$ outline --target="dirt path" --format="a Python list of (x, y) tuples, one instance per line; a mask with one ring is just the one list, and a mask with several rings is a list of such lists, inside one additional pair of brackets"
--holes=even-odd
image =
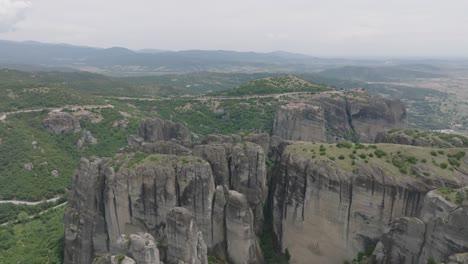
[(0, 200), (0, 204), (5, 204), (9, 203), (17, 205), (30, 205), (32, 206), (37, 205), (43, 203), (50, 202), (54, 202), (61, 198), (62, 197), (57, 197), (46, 200), (39, 201), (33, 202), (17, 200)]
[(61, 107), (55, 108), (51, 107), (49, 108), (31, 109), (25, 110), (21, 110), (9, 112), (0, 113), (0, 121), (2, 121), (6, 120), (9, 115), (17, 114), (19, 113), (23, 113), (40, 112), (46, 110), (50, 112), (60, 112), (64, 110), (72, 110), (70, 111), (85, 110), (97, 109), (106, 108), (114, 108), (114, 106), (110, 104), (106, 104), (108, 105), (69, 105)]
[[(288, 96), (306, 94), (310, 94), (310, 92), (292, 92), (288, 93), (271, 94), (257, 95), (234, 96), (194, 96), (180, 97), (177, 99), (186, 99), (202, 101), (209, 100), (224, 100), (241, 99), (245, 99), (268, 98), (278, 98), (282, 96)], [(165, 98), (161, 98), (139, 97), (126, 97), (115, 96), (105, 97), (108, 98), (120, 100), (127, 100), (150, 101), (162, 101), (175, 99), (169, 97)]]
[[(36, 214), (29, 216), (28, 219), (31, 219), (35, 217), (36, 216), (41, 215), (48, 212), (49, 211), (66, 205), (68, 203), (66, 202), (63, 203), (55, 206), (42, 211)], [(11, 222), (7, 222), (0, 224), (0, 226), (5, 226), (10, 224), (14, 224), (20, 222), (17, 220)]]

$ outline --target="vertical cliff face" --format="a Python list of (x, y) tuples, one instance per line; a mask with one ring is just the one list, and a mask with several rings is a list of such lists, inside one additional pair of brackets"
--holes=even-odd
[(191, 135), (190, 130), (181, 124), (170, 121), (157, 118), (147, 119), (142, 122), (139, 129), (139, 136), (148, 142), (167, 141), (176, 141), (188, 147), (191, 143)]
[(245, 195), (235, 191), (229, 191), (225, 215), (226, 227), (227, 249), (228, 259), (233, 263), (254, 264), (259, 263), (263, 263), (263, 256), (255, 234), (254, 225), (254, 216), (246, 198)]
[[(96, 256), (110, 256), (107, 260), (111, 260), (110, 252), (124, 252), (119, 239), (130, 234), (149, 233), (161, 246), (161, 257), (175, 263), (180, 247), (185, 247), (175, 240), (184, 237), (190, 237), (210, 254), (229, 259), (233, 253), (228, 251), (228, 244), (233, 235), (227, 236), (227, 214), (234, 211), (226, 209), (229, 202), (228, 189), (233, 188), (241, 192), (246, 203), (240, 212), (249, 215), (237, 224), (247, 226), (249, 233), (235, 241), (242, 242), (249, 246), (237, 248), (235, 254), (253, 258), (250, 263), (262, 263), (261, 250), (257, 243), (256, 229), (259, 234), (263, 220), (263, 206), (266, 195), (266, 181), (265, 154), (262, 146), (249, 142), (237, 143), (237, 137), (229, 136), (233, 143), (201, 145), (195, 146), (193, 150), (180, 145), (181, 136), (177, 136), (169, 141), (160, 141), (148, 142), (139, 137), (132, 137), (128, 148), (111, 159), (82, 160), (80, 169), (74, 178), (69, 207), (65, 215), (66, 240), (65, 245), (65, 263), (91, 263)], [(185, 208), (190, 214), (190, 224), (190, 236), (177, 229), (181, 224), (169, 214), (174, 207)], [(178, 155), (158, 154), (154, 152), (166, 153), (172, 144), (188, 150)], [(266, 147), (264, 135), (252, 136), (253, 141), (262, 142)], [(139, 263), (143, 263), (141, 259), (128, 253), (126, 255)], [(200, 235), (196, 237), (192, 234), (194, 224)], [(146, 130), (145, 134), (155, 134)], [(216, 189), (215, 181), (219, 184)]]
[(235, 190), (245, 195), (254, 214), (255, 230), (257, 234), (261, 234), (263, 219), (263, 206), (267, 195), (266, 178), (265, 155), (262, 148), (254, 143), (245, 143), (233, 146), (230, 165), (231, 176), (230, 181), (231, 190)]
[[(463, 254), (459, 254), (455, 256), (450, 256), (454, 253), (461, 253), (468, 252), (468, 229), (466, 226), (468, 222), (468, 203), (458, 205), (445, 199), (438, 191), (431, 191), (425, 197), (419, 218), (403, 218), (397, 219), (393, 222), (389, 231), (382, 236), (373, 254), (376, 263), (387, 264), (395, 264), (399, 263), (410, 264), (425, 264), (430, 258), (438, 262), (447, 262), (463, 260)], [(464, 189), (455, 191), (458, 193), (463, 193)]]
[(95, 254), (103, 254), (109, 251), (109, 238), (106, 231), (106, 222), (104, 212), (104, 199), (103, 195), (104, 185), (104, 176), (102, 172), (103, 162), (101, 159), (92, 160), (82, 159), (80, 163), (80, 168), (78, 173), (74, 176), (73, 181), (74, 188), (69, 197), (69, 205), (66, 210), (64, 219), (65, 229), (65, 240), (64, 263), (92, 263)]
[(167, 215), (167, 231), (168, 247), (167, 258), (169, 264), (208, 264), (207, 255), (207, 248), (203, 240), (202, 232), (199, 232), (191, 213), (186, 208), (176, 207), (171, 209)]
[[(395, 173), (385, 165), (387, 161), (376, 158), (373, 162), (355, 161), (356, 165), (351, 166), (351, 161), (333, 161), (317, 152), (312, 153), (320, 148), (315, 144), (295, 143), (285, 148), (273, 176), (276, 183), (272, 196), (273, 224), (275, 239), (283, 252), (287, 249), (294, 263), (341, 263), (354, 257), (357, 252), (364, 252), (370, 246), (375, 245), (394, 220), (401, 217), (417, 217), (426, 208), (423, 202), (426, 192), (438, 186), (450, 185), (462, 182), (463, 173), (454, 172), (450, 175), (436, 175), (420, 177)], [(400, 223), (393, 225), (396, 230), (407, 230), (393, 235), (400, 240), (415, 233), (425, 233), (424, 224), (416, 225), (422, 221), (415, 223)], [(420, 249), (421, 242), (415, 244), (413, 248), (401, 244), (401, 254), (409, 254)], [(441, 245), (441, 251), (446, 254), (457, 252), (462, 248), (448, 248)], [(451, 227), (460, 227), (460, 217), (453, 217)], [(446, 239), (441, 244), (454, 245)], [(325, 145), (330, 150), (335, 146)], [(432, 208), (427, 211), (433, 212), (438, 210)], [(402, 228), (405, 226), (413, 226), (414, 228)], [(395, 250), (399, 245), (393, 243)], [(402, 153), (407, 150), (401, 148)], [(426, 169), (428, 165), (421, 165)], [(460, 181), (453, 181), (456, 177)]]
[(342, 93), (337, 92), (329, 94), (321, 94), (306, 101), (288, 103), (284, 105), (277, 111), (274, 122), (273, 130), (273, 134), (287, 140), (329, 142), (333, 142), (347, 140), (359, 140), (362, 142), (373, 142), (377, 134), (387, 129), (401, 128), (406, 126), (406, 110), (404, 105), (401, 101), (388, 99), (377, 97), (371, 97), (364, 93)]

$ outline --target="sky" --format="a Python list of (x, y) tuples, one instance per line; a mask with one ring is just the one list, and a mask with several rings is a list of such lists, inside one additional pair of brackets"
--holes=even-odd
[(50, 43), (63, 43), (99, 47), (126, 47), (132, 49), (150, 48), (172, 50), (200, 49), (250, 51), (266, 52), (280, 50), (320, 56), (433, 56), (468, 57), (468, 0), (242, 0), (134, 0), (130, 1), (118, 0), (0, 0), (0, 40), (31, 40)]

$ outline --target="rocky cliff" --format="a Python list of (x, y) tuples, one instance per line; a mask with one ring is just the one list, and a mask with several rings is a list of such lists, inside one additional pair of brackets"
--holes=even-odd
[[(466, 195), (468, 200), (467, 188), (462, 189), (453, 190), (454, 196), (453, 200), (446, 196), (446, 197), (437, 190), (429, 192), (424, 199), (421, 211), (418, 218), (399, 218), (392, 222), (390, 226), (390, 230), (381, 237), (373, 253), (372, 257), (375, 263), (388, 263), (395, 264), (399, 263), (408, 264), (424, 264), (433, 259), (437, 263), (443, 262), (464, 263), (462, 252), (468, 252), (468, 229), (466, 226), (468, 222), (468, 202), (463, 199), (456, 201), (457, 193), (459, 197)], [(455, 251), (459, 255), (451, 256)]]
[[(426, 161), (431, 155), (421, 148), (405, 146), (385, 145), (359, 146), (350, 148), (327, 144), (320, 145), (311, 143), (298, 142), (286, 146), (278, 161), (275, 173), (276, 186), (272, 187), (274, 191), (272, 195), (273, 225), (276, 240), (283, 253), (287, 249), (294, 263), (340, 263), (355, 256), (357, 252), (363, 252), (377, 242), (394, 220), (403, 217), (419, 217), (427, 211), (436, 212), (436, 208), (426, 209), (425, 199), (429, 199), (426, 193), (432, 189), (444, 186), (461, 186), (467, 182), (467, 174), (468, 162), (452, 170), (444, 169), (434, 165), (428, 165)], [(417, 229), (422, 220), (413, 220), (394, 226), (398, 231), (403, 226), (415, 226), (394, 240), (401, 241), (404, 236), (420, 235), (425, 233), (424, 223)], [(449, 248), (441, 245), (441, 250), (445, 255), (462, 252), (462, 247)], [(422, 159), (408, 163), (406, 168), (400, 158), (410, 159), (416, 155)], [(457, 222), (449, 223), (450, 228), (464, 228), (458, 218)], [(447, 235), (461, 243), (467, 243), (468, 239), (460, 239), (453, 235)], [(441, 163), (447, 156), (432, 161)], [(460, 150), (451, 150), (454, 154)], [(445, 239), (443, 243), (448, 243), (449, 239)], [(426, 257), (422, 254), (418, 260)]]
[(43, 125), (50, 133), (58, 134), (76, 132), (80, 131), (81, 127), (78, 118), (68, 113), (64, 112), (50, 112), (47, 117), (42, 121)]
[[(287, 141), (264, 134), (242, 136), (236, 135), (209, 135), (204, 137), (201, 144), (188, 143), (187, 138), (190, 132), (173, 123), (158, 119), (144, 121), (139, 135), (130, 137), (128, 147), (111, 159), (82, 159), (79, 169), (73, 179), (73, 186), (65, 216), (65, 263), (90, 263), (97, 258), (111, 263), (120, 259), (129, 263), (206, 263), (208, 254), (233, 263), (264, 263), (264, 256), (258, 241), (266, 217), (271, 217), (273, 225), (273, 240), (277, 250), (291, 256), (291, 263), (342, 263), (353, 258), (359, 252), (371, 252), (375, 246), (370, 263), (388, 264), (401, 263), (421, 264), (430, 259), (452, 263), (463, 263), (468, 244), (466, 202), (468, 195), (465, 189), (456, 189), (468, 185), (468, 160), (465, 148), (447, 148), (443, 149), (387, 144), (366, 145), (343, 142), (335, 144)], [(270, 213), (264, 216), (265, 205)]]
[(291, 102), (280, 107), (276, 114), (273, 127), (273, 134), (287, 140), (329, 142), (335, 142), (344, 140), (366, 142), (373, 142), (378, 133), (388, 129), (400, 128), (406, 126), (406, 109), (402, 101), (370, 96), (363, 92), (331, 92), (329, 93), (322, 93), (303, 101)]
[[(265, 154), (262, 147), (253, 143), (240, 140), (236, 143), (197, 145), (193, 150), (183, 147), (188, 152), (183, 155), (161, 154), (156, 152), (166, 153), (173, 146), (182, 147), (186, 133), (171, 133), (168, 141), (157, 141), (165, 138), (151, 137), (151, 142), (138, 140), (123, 152), (110, 159), (82, 159), (79, 170), (73, 180), (73, 188), (69, 198), (70, 203), (65, 215), (65, 263), (91, 263), (96, 256), (104, 256), (120, 247), (118, 241), (121, 236), (144, 232), (153, 236), (161, 251), (161, 255), (169, 263), (205, 263), (207, 252), (216, 256), (230, 260), (234, 263), (262, 263), (262, 255), (257, 240), (263, 220), (263, 205), (267, 195), (266, 186)], [(157, 135), (147, 127), (154, 122), (146, 120), (143, 124), (146, 135)], [(237, 190), (237, 196), (243, 203), (234, 203), (234, 198), (229, 189)], [(229, 228), (247, 233), (234, 235)], [(232, 215), (238, 215), (241, 219), (235, 220)], [(139, 137), (131, 137), (131, 143)], [(144, 263), (137, 259), (133, 258), (138, 263)], [(166, 129), (171, 123), (163, 125)], [(237, 255), (245, 256), (240, 260)], [(218, 185), (215, 190), (215, 179)], [(174, 211), (175, 206), (181, 208)], [(196, 156), (189, 155), (193, 152)]]

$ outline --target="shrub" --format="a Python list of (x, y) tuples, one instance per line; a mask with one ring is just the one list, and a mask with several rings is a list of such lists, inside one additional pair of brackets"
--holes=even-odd
[(415, 156), (406, 156), (407, 161), (412, 164), (416, 164), (418, 160)]
[(422, 163), (426, 163), (427, 162), (427, 158), (426, 160), (425, 158), (421, 160)]
[(388, 154), (384, 151), (380, 149), (376, 149), (378, 150), (375, 150), (374, 154), (379, 158), (381, 158), (387, 155)]
[(348, 149), (352, 148), (352, 143), (348, 142), (340, 142), (335, 145), (339, 148), (348, 148)]
[(350, 154), (349, 157), (354, 160), (355, 158), (356, 160), (356, 156), (354, 154)]
[(452, 157), (448, 158), (448, 160), (449, 164), (453, 166), (458, 166), (456, 167), (460, 166), (460, 162), (455, 158)]
[(326, 147), (325, 147), (322, 145), (320, 145), (320, 149), (319, 147), (320, 152), (325, 152), (326, 151)]
[(366, 154), (361, 154), (358, 156), (362, 159), (366, 159), (367, 155), (366, 157)]
[(440, 166), (442, 169), (446, 169), (448, 166), (448, 164), (444, 162), (442, 162), (441, 164), (440, 162)]
[(436, 151), (432, 151), (429, 153), (433, 156), (437, 156), (437, 152)]
[(335, 161), (335, 157), (332, 156), (328, 158), (331, 159), (329, 160)]
[(462, 204), (465, 198), (463, 193), (461, 192), (457, 192), (455, 200), (455, 203), (459, 205), (463, 205)]
[(443, 150), (439, 150), (437, 151), (439, 155), (440, 154), (443, 155), (444, 153), (444, 151)]
[(339, 155), (338, 159), (343, 160), (345, 159), (345, 156), (343, 155)]

